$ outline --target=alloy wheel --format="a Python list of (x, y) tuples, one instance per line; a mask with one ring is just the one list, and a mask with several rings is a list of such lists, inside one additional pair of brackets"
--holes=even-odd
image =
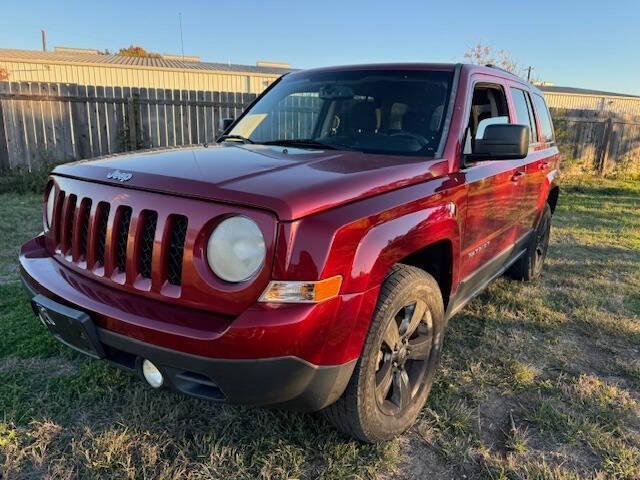
[(389, 323), (383, 335), (378, 354), (375, 383), (376, 400), (381, 411), (387, 415), (398, 415), (408, 407), (421, 390), (433, 344), (433, 320), (427, 305), (423, 300), (418, 299), (402, 307), (394, 316)]

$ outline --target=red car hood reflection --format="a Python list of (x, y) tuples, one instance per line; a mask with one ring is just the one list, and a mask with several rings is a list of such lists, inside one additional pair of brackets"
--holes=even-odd
[(446, 161), (434, 161), (419, 157), (364, 154), (350, 151), (312, 150), (256, 145), (235, 145), (225, 144), (206, 147), (160, 150), (107, 157), (91, 161), (83, 161), (57, 166), (54, 174), (118, 185), (124, 188), (135, 188), (249, 206), (272, 211), (282, 220), (292, 220), (346, 203), (428, 179), (434, 171), (446, 171)]

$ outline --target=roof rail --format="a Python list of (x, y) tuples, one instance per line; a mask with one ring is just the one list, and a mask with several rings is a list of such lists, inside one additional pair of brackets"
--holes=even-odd
[(484, 66), (502, 71), (502, 72), (507, 73), (518, 78), (522, 80), (524, 80), (523, 78), (513, 72), (510, 71), (500, 67), (493, 64), (485, 64)]

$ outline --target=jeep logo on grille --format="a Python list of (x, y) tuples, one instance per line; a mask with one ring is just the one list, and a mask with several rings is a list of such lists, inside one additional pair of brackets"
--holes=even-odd
[(132, 177), (132, 173), (122, 172), (118, 170), (117, 170), (107, 174), (107, 178), (110, 179), (117, 180), (121, 182), (125, 182), (130, 180)]

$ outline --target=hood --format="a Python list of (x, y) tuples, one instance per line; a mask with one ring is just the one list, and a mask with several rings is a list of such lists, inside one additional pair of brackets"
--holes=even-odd
[(274, 212), (280, 220), (293, 220), (330, 208), (431, 178), (435, 162), (443, 165), (444, 160), (426, 160), (419, 157), (375, 155), (349, 151), (324, 151), (256, 145), (239, 145), (224, 144), (205, 147), (159, 150), (107, 157), (95, 160), (60, 165), (54, 170), (55, 174), (133, 188), (249, 206)]

